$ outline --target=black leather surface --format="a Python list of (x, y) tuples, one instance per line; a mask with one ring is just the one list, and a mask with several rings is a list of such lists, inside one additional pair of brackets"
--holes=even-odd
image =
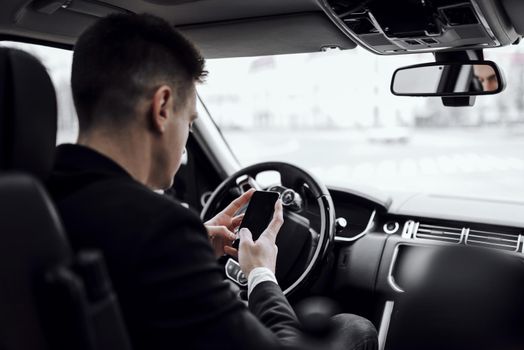
[(46, 178), (52, 166), (54, 159), (53, 155), (56, 142), (57, 120), (57, 111), (55, 90), (49, 76), (44, 67), (37, 59), (22, 51), (9, 48), (0, 48), (0, 171), (13, 170), (31, 174), (41, 179)]
[(46, 340), (38, 314), (38, 302), (35, 292), (36, 283), (43, 278), (43, 271), (47, 271), (57, 265), (69, 261), (69, 251), (63, 236), (63, 232), (58, 217), (45, 192), (38, 181), (26, 175), (18, 174), (0, 175), (0, 303), (2, 310), (0, 314), (0, 341), (2, 349), (16, 350), (20, 349), (46, 349)]
[[(413, 280), (408, 288), (396, 298), (386, 345), (386, 350), (442, 350), (457, 350), (470, 349), (481, 350), (504, 349), (522, 349), (524, 345), (524, 336), (522, 330), (524, 326), (524, 302), (521, 294), (524, 289), (524, 265), (520, 258), (490, 250), (456, 245), (434, 248), (426, 257), (427, 268), (418, 278)], [(399, 250), (397, 261), (409, 258), (410, 250)]]
[(17, 50), (0, 48), (0, 318), (0, 350), (21, 350), (72, 349), (85, 350), (130, 349), (128, 338), (109, 280), (99, 272), (105, 270), (103, 258), (96, 252), (83, 252), (82, 258), (73, 259), (82, 272), (74, 271), (72, 253), (64, 234), (60, 220), (39, 179), (44, 180), (53, 165), (57, 123), (55, 91), (45, 68), (31, 55)]

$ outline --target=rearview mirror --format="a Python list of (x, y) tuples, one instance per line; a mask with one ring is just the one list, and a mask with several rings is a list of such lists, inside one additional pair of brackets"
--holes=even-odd
[(446, 63), (435, 62), (398, 68), (393, 75), (391, 85), (391, 91), (394, 95), (403, 96), (466, 96), (496, 94), (504, 90), (505, 84), (501, 71), (495, 63), (490, 61), (469, 61), (465, 63), (454, 62)]

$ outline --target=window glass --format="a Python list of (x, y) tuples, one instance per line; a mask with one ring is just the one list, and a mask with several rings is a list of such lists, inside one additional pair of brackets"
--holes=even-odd
[(377, 56), (361, 48), (322, 53), (209, 60), (207, 66), (210, 73), (206, 84), (198, 88), (201, 97), (242, 165), (271, 160), (279, 160), (295, 163), (315, 173), (327, 184), (358, 188), (372, 186), (389, 192), (402, 191), (518, 199), (524, 198), (524, 51), (520, 45), (484, 51), (486, 58), (495, 61), (505, 72), (508, 81), (506, 91), (496, 96), (478, 96), (474, 107), (449, 108), (443, 106), (440, 98), (398, 97), (390, 93), (391, 76), (395, 69), (402, 66), (435, 61), (431, 53), (394, 56)]
[(72, 51), (48, 47), (39, 45), (15, 42), (0, 41), (0, 46), (16, 48), (27, 52), (38, 58), (45, 66), (52, 80), (55, 87), (57, 97), (58, 117), (58, 123), (57, 144), (69, 142), (75, 142), (78, 134), (78, 123), (72, 97), (70, 85), (70, 81), (72, 57)]

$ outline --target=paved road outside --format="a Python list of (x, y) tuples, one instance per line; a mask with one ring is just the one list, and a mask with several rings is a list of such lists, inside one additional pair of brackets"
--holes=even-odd
[(454, 129), (415, 129), (411, 131), (407, 144), (370, 142), (367, 131), (341, 130), (276, 130), (254, 131), (225, 130), (224, 134), (242, 164), (246, 165), (267, 160), (279, 160), (291, 162), (302, 166), (311, 171), (328, 184), (350, 187), (372, 186), (385, 191), (410, 191), (492, 198), (507, 198), (524, 201), (524, 133), (514, 129), (498, 127), (486, 128)]

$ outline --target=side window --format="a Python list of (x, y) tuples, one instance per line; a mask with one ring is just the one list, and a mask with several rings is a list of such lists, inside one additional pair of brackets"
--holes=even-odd
[(31, 44), (16, 42), (4, 41), (0, 41), (0, 46), (5, 47), (13, 47), (27, 52), (38, 58), (45, 66), (53, 82), (56, 91), (58, 112), (58, 123), (57, 144), (75, 142), (78, 134), (78, 123), (71, 92), (70, 81), (72, 57), (72, 51)]

